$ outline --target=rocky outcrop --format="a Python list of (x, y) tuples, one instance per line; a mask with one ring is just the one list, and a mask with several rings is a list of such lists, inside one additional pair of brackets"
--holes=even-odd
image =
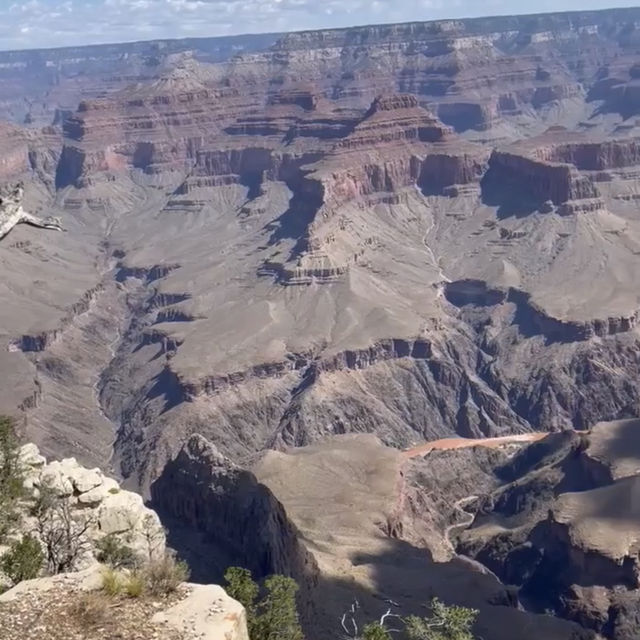
[(60, 320), (59, 327), (50, 331), (46, 331), (36, 334), (25, 334), (17, 338), (10, 341), (7, 347), (9, 351), (36, 352), (43, 351), (63, 335), (64, 331), (71, 326), (74, 320), (79, 316), (87, 312), (99, 293), (103, 291), (103, 286), (100, 284), (84, 292), (80, 299), (68, 307), (65, 314)]
[(553, 317), (531, 299), (530, 295), (523, 291), (513, 287), (508, 288), (492, 287), (483, 281), (469, 279), (444, 283), (443, 289), (446, 299), (453, 305), (457, 307), (475, 306), (480, 307), (492, 307), (505, 304), (512, 304), (516, 307), (513, 319), (522, 333), (529, 336), (542, 335), (547, 343), (562, 342), (567, 343), (585, 341), (595, 337), (605, 337), (633, 331), (640, 320), (640, 310), (625, 316), (615, 316), (607, 318), (596, 318), (583, 322)]
[[(506, 484), (484, 496), (476, 504), (474, 525), (461, 536), (460, 550), (475, 557), (497, 573), (502, 579), (518, 586), (522, 595), (534, 607), (551, 609), (613, 640), (631, 640), (634, 636), (632, 621), (640, 609), (640, 569), (635, 549), (640, 535), (640, 526), (634, 505), (638, 487), (637, 464), (629, 464), (638, 451), (638, 420), (597, 424), (589, 433), (578, 434), (567, 433), (530, 446), (497, 471)], [(627, 451), (622, 460), (614, 453), (615, 449)], [(491, 529), (499, 521), (500, 527)]]
[(399, 141), (436, 142), (443, 140), (451, 131), (447, 128), (441, 125), (436, 118), (420, 106), (416, 97), (412, 95), (397, 94), (378, 96), (372, 103), (364, 118), (344, 140), (338, 143), (337, 148), (353, 150), (363, 147), (368, 148), (380, 144), (395, 143)]
[(26, 134), (19, 129), (6, 123), (0, 123), (0, 180), (6, 180), (22, 174), (28, 170), (29, 166), (27, 138)]
[(173, 606), (164, 611), (160, 611), (153, 616), (152, 622), (170, 627), (181, 633), (186, 640), (190, 638), (206, 640), (249, 640), (247, 627), (246, 612), (242, 605), (228, 596), (222, 587), (215, 585), (194, 585), (187, 585), (187, 594), (185, 598)]
[[(163, 599), (149, 598), (143, 596), (117, 601), (100, 592), (104, 567), (97, 565), (83, 571), (25, 581), (0, 595), (0, 631), (8, 637), (21, 637), (26, 634), (34, 640), (42, 640), (80, 635), (86, 638), (97, 637), (92, 627), (102, 624), (101, 633), (111, 633), (123, 637), (134, 635), (142, 640), (172, 640), (178, 637), (185, 640), (248, 640), (246, 613), (242, 605), (228, 596), (222, 588), (216, 585), (183, 584), (178, 587), (178, 593)], [(118, 609), (118, 616), (109, 616), (108, 611), (115, 605)], [(88, 610), (85, 618), (82, 614), (83, 604)]]
[[(201, 578), (216, 576), (215, 572), (223, 571), (227, 567), (216, 566), (216, 562), (249, 568), (257, 578), (275, 573), (292, 576), (306, 588), (312, 587), (316, 570), (315, 562), (299, 539), (298, 531), (289, 521), (284, 509), (268, 488), (258, 482), (253, 474), (238, 467), (219, 453), (215, 446), (198, 434), (189, 439), (175, 459), (168, 463), (160, 476), (151, 486), (151, 494), (154, 507), (170, 530), (170, 539), (178, 548), (186, 542), (181, 539), (181, 529), (198, 534), (201, 547), (188, 549), (194, 556), (194, 569)], [(204, 555), (210, 555), (212, 562), (205, 562)]]
[[(81, 466), (72, 458), (47, 463), (34, 444), (27, 444), (20, 449), (18, 461), (23, 470), (24, 486), (27, 497), (20, 511), (18, 525), (10, 536), (9, 541), (26, 533), (33, 535), (45, 545), (55, 527), (70, 527), (71, 534), (77, 539), (77, 553), (72, 559), (71, 565), (62, 567), (66, 571), (83, 569), (96, 564), (99, 552), (98, 543), (106, 536), (112, 536), (121, 543), (128, 546), (143, 562), (165, 551), (165, 536), (156, 513), (145, 507), (142, 498), (137, 494), (121, 489), (117, 481), (104, 475), (100, 469), (88, 469)], [(39, 515), (33, 508), (34, 501), (46, 493), (51, 496), (48, 510)], [(49, 567), (55, 571), (59, 567)]]
[(186, 399), (194, 399), (200, 395), (211, 395), (232, 388), (236, 385), (248, 382), (256, 378), (275, 378), (284, 376), (292, 372), (303, 372), (308, 379), (314, 379), (323, 372), (328, 373), (345, 370), (359, 370), (368, 368), (382, 362), (406, 358), (421, 360), (426, 360), (432, 356), (432, 346), (429, 340), (417, 338), (412, 340), (406, 339), (393, 339), (380, 341), (366, 349), (345, 351), (326, 358), (318, 358), (309, 353), (290, 354), (285, 361), (268, 363), (245, 371), (235, 372), (222, 376), (204, 378), (196, 382), (185, 381), (181, 383)]
[(446, 195), (454, 197), (464, 193), (465, 187), (479, 184), (481, 178), (484, 174), (487, 166), (488, 152), (481, 149), (456, 143), (429, 151), (422, 162), (416, 183), (419, 188), (427, 195)]
[(575, 136), (576, 140), (566, 142), (558, 141), (553, 145), (548, 146), (536, 145), (534, 152), (535, 156), (547, 162), (574, 164), (580, 171), (592, 171), (596, 172), (640, 166), (640, 140), (634, 138), (615, 140), (607, 140), (593, 141), (585, 140), (583, 136)]
[(507, 151), (494, 151), (489, 161), (489, 172), (485, 180), (496, 183), (509, 184), (523, 191), (540, 203), (550, 201), (555, 205), (560, 206), (572, 201), (585, 200), (598, 200), (600, 194), (595, 186), (588, 177), (579, 173), (576, 168), (568, 164), (546, 162)]
[[(78, 602), (86, 593), (100, 591), (104, 567), (98, 563), (99, 542), (108, 536), (130, 549), (141, 565), (162, 556), (166, 553), (164, 531), (155, 512), (145, 507), (140, 496), (121, 489), (116, 481), (103, 475), (100, 470), (81, 467), (73, 458), (47, 463), (33, 443), (20, 447), (18, 458), (26, 494), (21, 503), (17, 523), (9, 535), (8, 543), (29, 533), (46, 548), (45, 558), (49, 564), (52, 541), (64, 539), (68, 527), (78, 551), (71, 564), (63, 567), (46, 567), (51, 571), (65, 571), (56, 575), (20, 582), (0, 595), (0, 633), (20, 638), (30, 626), (29, 635), (35, 639), (57, 637), (63, 628), (69, 634), (85, 623), (78, 613)], [(182, 638), (248, 640), (245, 611), (239, 603), (231, 599), (220, 586), (184, 584), (179, 587), (178, 597), (165, 598), (162, 604), (149, 602), (143, 593), (138, 600), (120, 604), (119, 622), (123, 636), (128, 634), (132, 622), (140, 638)], [(109, 604), (106, 595), (96, 595), (96, 599), (105, 598), (103, 605), (105, 611)], [(29, 617), (38, 614), (38, 625), (34, 626)], [(45, 502), (34, 504), (39, 498)], [(3, 545), (0, 555), (7, 549)]]

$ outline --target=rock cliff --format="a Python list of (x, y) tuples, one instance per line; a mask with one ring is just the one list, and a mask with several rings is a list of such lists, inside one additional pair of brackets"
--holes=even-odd
[(478, 498), (473, 509), (475, 517), (472, 527), (461, 535), (459, 550), (474, 556), (511, 584), (518, 585), (523, 598), (538, 609), (551, 609), (609, 638), (624, 640), (634, 637), (634, 619), (637, 614), (639, 591), (637, 559), (634, 549), (640, 532), (634, 504), (638, 478), (635, 463), (638, 444), (638, 420), (597, 424), (588, 434), (563, 434), (562, 441), (543, 441), (524, 450), (498, 472), (505, 485)]
[[(27, 534), (33, 536), (43, 547), (43, 572), (49, 575), (19, 582), (0, 595), (0, 633), (4, 637), (21, 637), (27, 634), (34, 639), (61, 639), (77, 635), (89, 639), (97, 638), (106, 632), (119, 636), (134, 634), (141, 639), (183, 640), (208, 639), (248, 640), (245, 609), (217, 585), (181, 584), (175, 594), (162, 596), (142, 594), (122, 601), (112, 601), (102, 592), (104, 567), (100, 563), (101, 542), (107, 537), (130, 550), (140, 565), (159, 559), (166, 553), (165, 532), (155, 512), (145, 506), (140, 495), (121, 489), (116, 481), (103, 475), (100, 469), (86, 469), (71, 458), (47, 463), (34, 444), (26, 444), (19, 449), (17, 463), (22, 475), (25, 494), (20, 501), (16, 522), (10, 530), (5, 545), (0, 546), (0, 557), (9, 549), (7, 545)], [(64, 565), (50, 563), (66, 555), (72, 544), (75, 551)], [(118, 616), (108, 615), (112, 607), (118, 607)]]
[[(20, 448), (18, 462), (22, 468), (26, 493), (15, 531), (11, 532), (8, 543), (26, 533), (33, 535), (47, 550), (54, 528), (69, 520), (71, 533), (76, 540), (77, 552), (63, 568), (64, 572), (88, 568), (98, 562), (100, 539), (110, 536), (129, 547), (141, 561), (165, 552), (165, 536), (156, 513), (145, 507), (142, 498), (137, 494), (122, 490), (117, 481), (103, 475), (100, 469), (88, 469), (81, 466), (72, 458), (47, 463), (34, 444), (28, 444)], [(51, 504), (47, 504), (48, 511), (41, 513), (33, 506), (44, 496)], [(47, 556), (47, 563), (56, 562), (61, 550), (51, 549), (56, 554)], [(58, 566), (49, 566), (49, 570), (59, 570)], [(8, 547), (4, 545), (0, 553), (6, 551)]]
[(162, 474), (150, 488), (154, 507), (177, 538), (173, 544), (189, 544), (189, 540), (180, 540), (181, 531), (191, 539), (198, 538), (201, 546), (188, 549), (194, 556), (193, 565), (200, 579), (220, 579), (227, 566), (240, 566), (248, 568), (258, 578), (274, 574), (290, 575), (307, 588), (312, 585), (317, 569), (312, 558), (301, 543), (295, 526), (290, 523), (284, 509), (267, 487), (259, 483), (252, 473), (237, 466), (220, 454), (214, 446), (201, 436), (193, 435), (174, 460), (168, 463)]
[[(0, 412), (13, 411), (46, 455), (71, 456), (89, 466), (107, 467), (190, 525), (181, 534), (186, 552), (209, 540), (263, 572), (274, 566), (296, 575), (310, 568), (295, 542), (302, 525), (279, 494), (251, 473), (257, 455), (316, 445), (332, 435), (370, 434), (396, 450), (455, 435), (476, 438), (590, 427), (597, 422), (640, 416), (637, 272), (640, 252), (640, 166), (635, 94), (638, 9), (361, 27), (253, 39), (131, 45), (73, 51), (10, 54), (0, 75), (15, 77), (18, 69), (59, 67), (59, 85), (26, 128), (8, 127), (3, 144), (5, 181), (24, 180), (24, 211), (60, 217), (68, 233), (48, 234), (20, 224), (1, 240), (2, 286), (0, 290)], [(243, 520), (220, 487), (264, 525), (243, 537), (213, 523), (199, 505), (211, 501), (237, 525)], [(409, 530), (424, 504), (419, 485), (406, 494), (415, 511), (386, 523), (387, 531)], [(436, 522), (403, 541), (427, 548), (426, 536), (467, 519), (459, 510), (457, 523)], [(53, 102), (58, 108), (55, 124), (41, 128)], [(561, 537), (565, 522), (544, 524)], [(172, 499), (170, 476), (185, 500)], [(216, 449), (189, 441), (199, 433)], [(497, 586), (500, 602), (509, 602), (509, 591)]]

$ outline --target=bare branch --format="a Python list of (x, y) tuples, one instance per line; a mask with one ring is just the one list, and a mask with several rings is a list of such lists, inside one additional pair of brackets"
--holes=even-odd
[(341, 620), (341, 625), (347, 635), (350, 633), (345, 624), (346, 615), (348, 614), (344, 613), (343, 614)]

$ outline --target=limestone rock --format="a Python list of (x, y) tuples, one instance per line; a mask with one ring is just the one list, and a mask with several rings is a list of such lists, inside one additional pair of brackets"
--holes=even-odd
[(46, 458), (41, 455), (37, 447), (34, 443), (29, 443), (21, 446), (19, 453), (19, 461), (23, 467), (43, 467), (46, 463)]
[(99, 527), (105, 534), (116, 533), (122, 533), (132, 529), (138, 525), (144, 508), (142, 499), (139, 495), (127, 492), (118, 492), (120, 493), (108, 495), (103, 501), (98, 510)]
[(45, 487), (53, 492), (58, 496), (67, 497), (72, 495), (74, 490), (72, 481), (68, 474), (68, 465), (58, 461), (53, 461), (43, 468), (40, 475), (39, 482), (39, 487)]
[(92, 488), (83, 493), (78, 496), (78, 502), (81, 504), (97, 504), (101, 502), (110, 495), (120, 492), (119, 484), (111, 478), (105, 477), (99, 485)]
[[(167, 601), (145, 602), (140, 599), (129, 599), (119, 602), (108, 627), (115, 637), (131, 637), (131, 632), (135, 627), (136, 637), (142, 640), (167, 640), (179, 637), (183, 640), (249, 640), (245, 611), (242, 605), (228, 596), (222, 587), (215, 585), (182, 584), (179, 588), (178, 596)], [(0, 636), (5, 637), (4, 633), (17, 634), (9, 637), (62, 638), (57, 627), (54, 631), (50, 626), (55, 624), (66, 627), (66, 620), (40, 616), (35, 629), (29, 615), (31, 609), (48, 610), (64, 602), (63, 608), (58, 611), (61, 616), (74, 616), (73, 607), (82, 596), (82, 592), (96, 592), (101, 588), (103, 566), (95, 565), (83, 571), (25, 581), (12, 588), (0, 596)], [(96, 596), (105, 598), (105, 607), (111, 602), (106, 595)]]
[[(163, 528), (156, 513), (146, 507), (140, 495), (120, 489), (118, 482), (105, 476), (99, 468), (86, 469), (72, 457), (46, 464), (35, 445), (27, 444), (20, 449), (20, 457), (25, 475), (24, 485), (34, 499), (45, 489), (52, 490), (56, 497), (69, 505), (74, 521), (91, 523), (85, 535), (86, 549), (77, 559), (76, 569), (96, 564), (96, 543), (106, 535), (115, 535), (124, 544), (130, 547), (139, 558), (145, 560), (155, 554), (161, 554), (165, 548), (165, 536)], [(37, 532), (35, 517), (30, 514), (28, 500), (25, 504), (21, 528), (30, 532)]]
[(19, 583), (7, 591), (0, 595), (0, 604), (12, 602), (24, 597), (26, 594), (40, 593), (53, 590), (57, 590), (72, 583), (77, 588), (83, 591), (91, 591), (100, 588), (102, 581), (102, 572), (103, 568), (99, 564), (95, 564), (90, 567), (81, 571), (71, 574), (62, 574), (29, 580), (23, 581)]
[(246, 613), (242, 605), (228, 596), (222, 587), (215, 585), (200, 585), (188, 584), (188, 596), (167, 610), (157, 613), (153, 618), (154, 622), (165, 624), (185, 634), (187, 638), (198, 638), (202, 640), (249, 640), (246, 622)]
[(101, 471), (97, 468), (89, 470), (79, 466), (75, 466), (70, 469), (68, 473), (75, 490), (80, 493), (85, 493), (103, 484), (104, 480), (104, 477)]

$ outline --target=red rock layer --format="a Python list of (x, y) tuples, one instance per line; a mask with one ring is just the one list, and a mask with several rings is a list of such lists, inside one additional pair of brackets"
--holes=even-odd
[(580, 174), (574, 166), (567, 164), (545, 162), (525, 155), (521, 155), (507, 150), (494, 151), (488, 164), (499, 180), (520, 185), (523, 189), (534, 196), (541, 202), (550, 201), (557, 205), (562, 205), (570, 201), (599, 198), (599, 193), (589, 177)]

